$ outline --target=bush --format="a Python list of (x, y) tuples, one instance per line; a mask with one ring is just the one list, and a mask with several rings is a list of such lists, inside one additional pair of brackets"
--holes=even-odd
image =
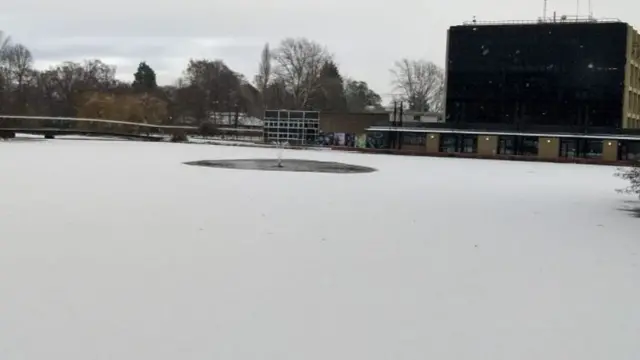
[(15, 132), (11, 131), (6, 131), (2, 130), (1, 132), (0, 130), (0, 139), (11, 139), (16, 137), (16, 136)]
[(615, 190), (620, 193), (628, 194), (632, 194), (640, 197), (640, 162), (636, 161), (630, 167), (620, 168), (618, 170), (615, 174), (615, 176), (620, 178), (629, 182), (629, 185), (625, 188)]
[(170, 141), (173, 142), (187, 142), (188, 140), (188, 138), (185, 131), (181, 130), (177, 130), (172, 133)]
[(213, 137), (217, 135), (218, 135), (218, 129), (217, 125), (211, 122), (204, 122), (199, 126), (198, 131), (199, 135), (203, 136), (204, 137)]

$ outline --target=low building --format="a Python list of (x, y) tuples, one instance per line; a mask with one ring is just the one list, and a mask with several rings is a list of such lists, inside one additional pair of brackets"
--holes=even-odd
[(543, 133), (494, 131), (466, 129), (435, 128), (387, 127), (377, 127), (367, 129), (371, 137), (380, 139), (381, 148), (393, 149), (427, 155), (433, 155), (447, 153), (483, 157), (507, 157), (511, 159), (526, 159), (537, 158), (543, 160), (571, 160), (590, 159), (611, 162), (630, 160), (640, 160), (640, 135), (612, 134)]

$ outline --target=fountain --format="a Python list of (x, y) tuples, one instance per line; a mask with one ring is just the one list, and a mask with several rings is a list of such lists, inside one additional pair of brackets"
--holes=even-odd
[(301, 172), (334, 173), (342, 174), (357, 173), (367, 173), (376, 171), (376, 169), (364, 166), (346, 164), (337, 162), (296, 159), (288, 159), (285, 167), (283, 161), (284, 150), (289, 146), (289, 142), (279, 142), (275, 141), (271, 143), (276, 149), (276, 160), (275, 165), (272, 159), (238, 159), (216, 160), (205, 160), (186, 162), (187, 165), (202, 166), (216, 168), (244, 170), (278, 171)]
[(283, 167), (282, 160), (284, 152), (284, 149), (290, 144), (287, 142), (280, 142), (274, 141), (272, 144), (276, 146), (277, 152), (277, 167), (281, 168)]

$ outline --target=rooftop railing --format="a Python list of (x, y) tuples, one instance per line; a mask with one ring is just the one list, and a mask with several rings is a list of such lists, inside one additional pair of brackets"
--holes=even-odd
[(565, 24), (588, 23), (618, 23), (623, 22), (619, 19), (613, 18), (600, 18), (586, 17), (568, 16), (562, 15), (564, 16), (558, 16), (554, 18), (539, 18), (536, 20), (513, 20), (491, 21), (485, 21), (475, 20), (462, 22), (464, 26), (469, 26), (504, 25), (535, 24)]

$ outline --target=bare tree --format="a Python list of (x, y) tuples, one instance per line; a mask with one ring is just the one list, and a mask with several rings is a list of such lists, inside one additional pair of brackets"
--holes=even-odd
[(33, 58), (31, 52), (26, 47), (21, 44), (18, 44), (7, 47), (5, 50), (5, 62), (9, 75), (18, 87), (23, 87), (25, 80), (31, 69), (33, 64)]
[(4, 67), (5, 89), (10, 93), (9, 97), (11, 104), (10, 108), (12, 113), (21, 114), (28, 113), (28, 91), (29, 87), (35, 85), (36, 73), (32, 68), (33, 62), (33, 58), (30, 51), (26, 47), (21, 44), (15, 44), (7, 47), (3, 50), (4, 54)]
[(238, 88), (242, 82), (241, 76), (233, 71), (222, 61), (218, 60), (214, 61), (203, 59), (199, 60), (190, 60), (189, 64), (184, 72), (184, 80), (187, 85), (182, 92), (184, 95), (190, 94), (189, 99), (184, 99), (189, 103), (186, 108), (190, 109), (191, 116), (200, 122), (208, 119), (211, 114), (215, 116), (219, 112), (227, 112), (232, 111), (237, 101)]
[(294, 108), (301, 109), (307, 108), (310, 97), (314, 93), (321, 87), (321, 77), (323, 66), (328, 62), (332, 60), (332, 57), (323, 46), (304, 38), (287, 38), (281, 42), (279, 47), (274, 51), (273, 56), (276, 64), (275, 73), (277, 79), (281, 81), (287, 91), (291, 94)]
[(83, 93), (112, 91), (117, 84), (115, 77), (115, 68), (98, 60), (93, 60), (82, 63), (66, 62), (51, 68), (40, 74), (39, 79), (39, 86), (43, 96), (47, 101), (48, 112), (55, 116), (75, 116), (78, 106), (82, 106), (81, 102), (87, 100), (83, 97)]
[(1, 29), (0, 32), (0, 112), (6, 111), (7, 104), (9, 81), (6, 66), (6, 54), (9, 47), (10, 47), (11, 41), (10, 37), (5, 34)]
[(442, 107), (444, 83), (444, 70), (433, 63), (425, 60), (410, 60), (406, 58), (396, 62), (391, 72), (393, 76), (393, 81), (394, 89), (401, 94), (399, 99), (407, 102), (411, 110), (418, 111), (441, 111)]

